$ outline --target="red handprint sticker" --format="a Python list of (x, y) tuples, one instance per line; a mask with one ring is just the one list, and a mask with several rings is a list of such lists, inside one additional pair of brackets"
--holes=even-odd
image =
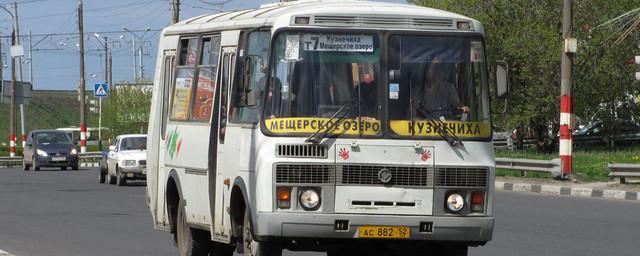
[(348, 160), (349, 158), (349, 151), (344, 149), (345, 148), (341, 148), (339, 151), (339, 156), (344, 160)]
[(431, 157), (432, 155), (430, 150), (423, 152), (421, 158), (422, 161), (428, 161)]

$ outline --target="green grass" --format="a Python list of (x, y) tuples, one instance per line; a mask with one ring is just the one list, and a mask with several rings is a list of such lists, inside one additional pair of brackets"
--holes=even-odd
[[(607, 163), (640, 163), (640, 146), (624, 147), (618, 150), (610, 150), (606, 148), (595, 148), (575, 150), (573, 153), (573, 177), (583, 182), (604, 181), (608, 181), (608, 172)], [(496, 150), (496, 156), (499, 157), (552, 160), (550, 159), (558, 158), (558, 154), (548, 154), (538, 153), (533, 150), (518, 151), (500, 150)], [(520, 176), (520, 172), (505, 170), (497, 170), (497, 176)], [(547, 174), (539, 173), (529, 172), (526, 177), (535, 177), (546, 178), (551, 176)]]

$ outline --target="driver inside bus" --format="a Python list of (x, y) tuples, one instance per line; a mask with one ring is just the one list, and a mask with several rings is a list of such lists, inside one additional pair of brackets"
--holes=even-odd
[(439, 118), (443, 117), (446, 119), (465, 119), (464, 116), (472, 110), (470, 108), (460, 101), (460, 97), (454, 84), (450, 83), (447, 79), (449, 74), (452, 70), (448, 64), (441, 63), (437, 57), (425, 70), (425, 74), (424, 85), (420, 101), (422, 104), (434, 117)]

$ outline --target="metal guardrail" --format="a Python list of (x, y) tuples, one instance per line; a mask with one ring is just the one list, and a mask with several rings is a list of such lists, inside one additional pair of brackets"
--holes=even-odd
[[(79, 153), (79, 162), (82, 163), (99, 163), (102, 157), (102, 152), (86, 152), (84, 153)], [(21, 166), (22, 164), (22, 156), (17, 156), (19, 157), (0, 157), (0, 167), (10, 167)]]
[(546, 160), (517, 159), (511, 158), (496, 158), (496, 168), (515, 170), (523, 171), (523, 175), (526, 175), (527, 171), (539, 172), (548, 173), (554, 176), (561, 176), (560, 159)]
[(609, 163), (608, 166), (609, 172), (608, 176), (611, 178), (616, 178), (617, 176), (620, 180), (620, 183), (625, 184), (626, 182), (626, 178), (640, 178), (640, 164), (617, 164)]

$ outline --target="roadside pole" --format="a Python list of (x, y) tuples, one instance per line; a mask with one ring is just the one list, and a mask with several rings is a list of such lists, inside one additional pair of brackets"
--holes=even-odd
[(84, 41), (83, 18), (83, 1), (79, 0), (78, 5), (78, 20), (79, 32), (80, 64), (80, 80), (79, 84), (80, 102), (80, 148), (81, 153), (86, 153), (86, 136), (87, 128), (86, 123), (85, 88), (85, 84), (84, 49)]
[(180, 1), (178, 0), (172, 0), (172, 17), (171, 24), (174, 24), (179, 22), (180, 3)]
[[(21, 130), (21, 143), (23, 149), (26, 142), (26, 132), (25, 121), (26, 117), (25, 116), (26, 112), (25, 111), (24, 101), (20, 104), (20, 108)], [(17, 2), (14, 2), (13, 6), (15, 15), (15, 20), (14, 24), (16, 33), (16, 43), (20, 46), (20, 40), (18, 8)], [(24, 57), (20, 57), (18, 62), (19, 76), (19, 81), (23, 81), (23, 69), (22, 65), (23, 63)]]
[[(10, 151), (10, 157), (15, 157), (16, 153), (16, 137), (15, 133), (16, 129), (15, 130), (16, 120), (16, 92), (15, 88), (16, 72), (15, 63), (16, 65), (15, 57), (11, 56), (11, 63), (12, 61), (11, 70), (11, 76), (10, 89), (9, 87), (10, 93)], [(16, 46), (15, 33), (15, 29), (12, 33), (12, 46)]]
[(570, 179), (572, 174), (572, 144), (573, 108), (572, 85), (572, 73), (573, 55), (576, 49), (575, 39), (572, 38), (572, 31), (573, 27), (572, 20), (573, 15), (572, 8), (572, 0), (564, 0), (563, 5), (563, 21), (562, 28), (563, 52), (561, 62), (561, 86), (560, 119), (560, 131), (559, 154), (561, 161), (562, 174), (561, 179)]

